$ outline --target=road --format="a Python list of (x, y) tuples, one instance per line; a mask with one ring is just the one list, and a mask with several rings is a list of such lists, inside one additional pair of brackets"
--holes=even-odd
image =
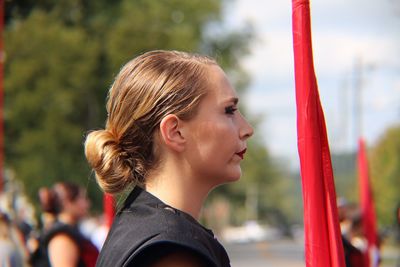
[[(255, 243), (235, 244), (223, 243), (223, 244), (227, 251), (231, 260), (231, 266), (234, 267), (305, 267), (304, 257), (303, 240), (274, 240), (272, 241), (267, 241)], [(400, 253), (399, 246), (391, 245), (390, 244), (386, 245), (384, 244), (381, 250), (381, 257), (382, 261), (380, 265), (382, 267), (393, 267), (400, 263)]]
[(267, 241), (255, 243), (237, 244), (224, 244), (225, 247), (230, 257), (232, 267), (305, 267), (304, 258), (304, 250), (302, 241), (284, 240), (275, 240), (273, 241)]

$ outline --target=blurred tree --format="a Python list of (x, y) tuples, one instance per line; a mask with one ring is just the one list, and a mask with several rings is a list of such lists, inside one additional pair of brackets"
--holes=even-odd
[[(168, 1), (124, 0), (109, 1), (103, 0), (13, 1), (6, 1), (6, 62), (5, 75), (6, 101), (5, 112), (6, 134), (6, 165), (15, 171), (17, 178), (23, 181), (30, 197), (36, 198), (36, 192), (40, 186), (53, 184), (56, 180), (71, 180), (87, 186), (96, 207), (101, 207), (101, 195), (91, 176), (83, 154), (84, 135), (87, 130), (103, 127), (106, 116), (104, 106), (109, 85), (122, 64), (142, 52), (153, 49), (172, 49), (203, 53), (215, 56), (242, 94), (250, 79), (239, 62), (248, 52), (248, 45), (253, 40), (254, 32), (249, 24), (232, 32), (224, 27), (222, 19), (223, 4), (228, 3), (222, 0), (172, 0)], [(245, 208), (245, 199), (249, 199), (250, 188), (257, 188), (258, 214), (265, 214), (269, 210), (290, 206), (289, 197), (283, 195), (286, 187), (281, 171), (272, 160), (260, 137), (256, 137), (250, 142), (246, 160), (243, 167), (245, 175), (240, 183), (218, 189), (216, 194), (226, 194), (241, 209)]]
[(61, 22), (70, 26), (79, 25), (89, 27), (93, 22), (98, 21), (99, 17), (111, 17), (116, 14), (115, 9), (119, 7), (121, 0), (115, 0), (111, 1), (107, 0), (59, 0), (55, 1), (51, 0), (7, 0), (5, 7), (5, 20), (6, 24), (13, 23), (16, 19), (23, 20), (30, 16), (33, 11), (38, 11), (39, 10), (49, 14), (50, 13), (56, 17)]
[(358, 194), (353, 194), (358, 187), (358, 182), (356, 164), (356, 156), (355, 152), (344, 152), (340, 153), (332, 153), (332, 164), (334, 175), (335, 181), (336, 193), (338, 197), (345, 197), (348, 201), (357, 202), (359, 201)]
[(400, 202), (400, 125), (388, 129), (373, 147), (370, 153), (370, 158), (371, 180), (377, 213), (378, 220), (381, 226), (387, 227), (393, 225), (395, 222), (395, 211)]
[[(221, 19), (222, 1), (207, 0), (185, 1), (181, 0), (167, 1), (122, 0), (118, 1), (99, 0), (95, 1), (82, 0), (36, 1), (6, 1), (6, 52), (7, 58), (5, 72), (6, 103), (5, 110), (6, 137), (6, 163), (27, 186), (27, 191), (31, 197), (36, 197), (36, 192), (40, 186), (53, 184), (55, 180), (74, 180), (85, 184), (90, 173), (83, 155), (82, 143), (84, 133), (89, 129), (103, 126), (105, 118), (105, 96), (113, 77), (123, 63), (141, 52), (152, 49), (176, 49), (203, 52), (201, 47), (207, 47), (205, 35), (209, 23), (219, 24)], [(218, 45), (213, 45), (214, 50), (208, 52), (220, 54), (221, 59), (235, 57), (239, 59), (244, 54), (233, 56), (239, 47), (246, 47), (248, 43), (238, 42), (230, 44), (230, 48), (225, 47), (218, 52)], [(220, 38), (228, 40), (233, 34), (226, 32)], [(98, 187), (88, 186), (89, 190)]]
[(41, 11), (35, 11), (26, 20), (15, 22), (5, 34), (7, 59), (5, 71), (5, 77), (6, 99), (5, 104), (6, 156), (7, 164), (16, 171), (17, 177), (23, 181), (30, 196), (34, 198), (39, 187), (44, 185), (49, 186), (57, 180), (63, 180), (82, 181), (82, 177), (88, 177), (89, 173), (82, 152), (82, 139), (85, 129), (98, 123), (100, 118), (100, 104), (98, 92), (95, 88), (98, 84), (96, 75), (99, 46), (94, 42), (88, 41), (88, 37), (81, 28), (68, 28), (53, 17)]

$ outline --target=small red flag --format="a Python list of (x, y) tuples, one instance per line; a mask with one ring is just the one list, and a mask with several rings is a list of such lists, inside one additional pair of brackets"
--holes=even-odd
[(375, 267), (379, 265), (378, 237), (377, 233), (376, 218), (374, 203), (371, 187), (369, 179), (369, 173), (368, 162), (364, 140), (361, 137), (359, 141), (358, 166), (359, 183), (360, 193), (360, 203), (362, 215), (362, 221), (364, 234), (367, 241), (367, 250), (365, 253), (365, 260), (368, 264), (367, 266)]
[(296, 92), (298, 147), (300, 162), (303, 194), (304, 210), (305, 252), (306, 267), (345, 267), (343, 248), (339, 225), (336, 201), (336, 197), (330, 153), (325, 125), (324, 115), (320, 101), (313, 63), (309, 0), (292, 0), (292, 13)]
[(115, 212), (115, 202), (114, 197), (110, 194), (105, 193), (103, 199), (104, 211), (105, 223), (108, 228), (110, 228), (112, 224), (114, 218)]

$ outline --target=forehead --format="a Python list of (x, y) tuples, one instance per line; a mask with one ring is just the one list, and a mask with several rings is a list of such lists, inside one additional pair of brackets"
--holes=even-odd
[(208, 95), (218, 101), (218, 102), (233, 98), (237, 98), (237, 94), (235, 90), (230, 83), (226, 75), (222, 69), (218, 66), (217, 65), (213, 65), (209, 67), (208, 72), (208, 80), (209, 86), (207, 94)]

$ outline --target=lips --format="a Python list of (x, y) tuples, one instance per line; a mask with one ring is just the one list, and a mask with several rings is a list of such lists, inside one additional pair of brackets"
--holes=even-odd
[(241, 151), (235, 154), (238, 155), (242, 160), (244, 158), (244, 154), (245, 154), (247, 149), (246, 148)]

